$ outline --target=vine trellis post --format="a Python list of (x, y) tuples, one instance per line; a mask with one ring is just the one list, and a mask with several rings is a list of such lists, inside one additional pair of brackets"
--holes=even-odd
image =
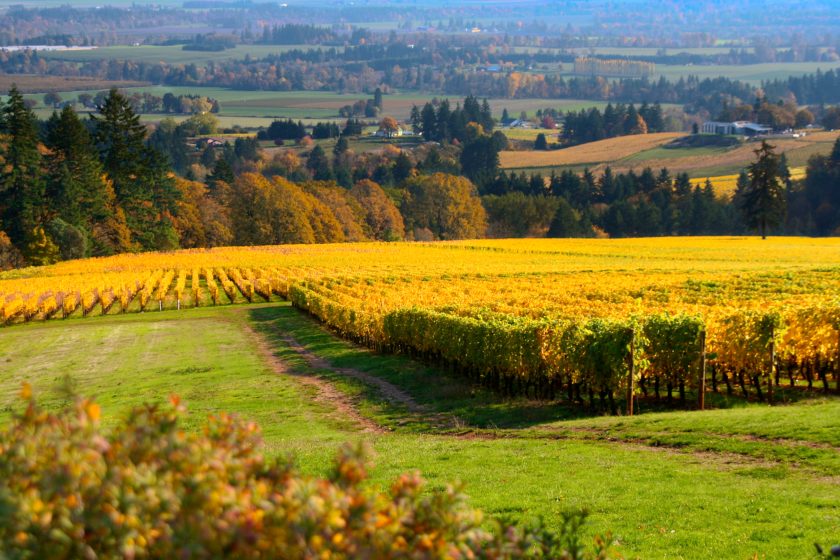
[(633, 416), (634, 412), (634, 387), (635, 365), (635, 332), (633, 332), (630, 343), (629, 360), (629, 374), (627, 390), (627, 416)]
[(768, 400), (769, 404), (773, 404), (773, 390), (775, 367), (775, 327), (772, 327), (770, 333), (770, 346), (769, 350), (770, 356), (770, 366), (768, 376)]
[(705, 395), (706, 373), (706, 332), (704, 328), (700, 333), (700, 352), (698, 362), (698, 410), (704, 410), (705, 406)]

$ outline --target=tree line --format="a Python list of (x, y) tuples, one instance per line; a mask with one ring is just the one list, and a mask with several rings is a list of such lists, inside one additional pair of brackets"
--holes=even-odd
[[(452, 239), (495, 235), (608, 236), (732, 234), (754, 229), (765, 233), (836, 234), (840, 225), (840, 202), (835, 193), (840, 173), (840, 141), (830, 156), (811, 158), (805, 182), (792, 182), (784, 158), (763, 146), (754, 166), (742, 175), (734, 199), (718, 196), (710, 184), (694, 187), (685, 173), (672, 177), (668, 170), (614, 173), (608, 168), (598, 177), (586, 170), (581, 176), (568, 170), (548, 177), (511, 173), (498, 169), (499, 132), (491, 133), (470, 119), (462, 135), (404, 150), (388, 145), (380, 152), (354, 152), (346, 135), (338, 137), (329, 153), (320, 142), (303, 149), (284, 149), (267, 157), (255, 138), (237, 138), (235, 142), (187, 154), (180, 167), (171, 158), (186, 146), (182, 126), (165, 120), (150, 134), (123, 94), (113, 89), (87, 121), (67, 106), (41, 124), (13, 88), (2, 108), (0, 151), (3, 165), (0, 177), (0, 246), (4, 266), (49, 264), (58, 260), (124, 252), (212, 246), (412, 239)], [(483, 103), (470, 97), (450, 112), (435, 110), (435, 135), (456, 111), (478, 118), (486, 117)]]
[(634, 104), (625, 105), (620, 103), (614, 106), (610, 103), (605, 107), (603, 114), (598, 108), (585, 109), (578, 112), (571, 111), (565, 115), (563, 128), (559, 136), (568, 144), (577, 144), (625, 135), (642, 134), (665, 131), (665, 125), (661, 106), (657, 103), (650, 105), (643, 103), (637, 110)]

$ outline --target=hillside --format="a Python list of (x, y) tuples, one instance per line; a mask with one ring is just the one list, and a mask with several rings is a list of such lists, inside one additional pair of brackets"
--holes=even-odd
[[(490, 514), (525, 520), (537, 514), (556, 524), (561, 510), (585, 508), (593, 513), (585, 535), (611, 531), (624, 557), (673, 558), (809, 557), (814, 542), (825, 542), (840, 521), (837, 480), (840, 404), (834, 395), (773, 407), (709, 392), (709, 401), (716, 411), (664, 411), (651, 399), (638, 401), (638, 417), (598, 417), (585, 407), (524, 397), (502, 397), (444, 368), (398, 355), (381, 355), (342, 340), (287, 303), (274, 302), (39, 322), (0, 330), (0, 424), (20, 405), (16, 395), (23, 379), (32, 382), (35, 394), (50, 410), (65, 406), (72, 391), (96, 397), (107, 423), (142, 402), (163, 402), (176, 392), (190, 411), (187, 429), (197, 429), (207, 414), (229, 410), (261, 425), (269, 457), (294, 452), (304, 472), (323, 476), (339, 443), (348, 440), (369, 442), (377, 452), (372, 484), (386, 485), (399, 473), (419, 467), (434, 490), (455, 479), (463, 481), (474, 505)], [(423, 277), (463, 285), (465, 298), (481, 296), (465, 271), (554, 270), (571, 281), (570, 270), (600, 268), (614, 277), (631, 263), (652, 274), (677, 262), (681, 277), (712, 266), (730, 282), (752, 270), (765, 280), (799, 270), (797, 284), (838, 266), (836, 243), (788, 240), (761, 244), (752, 240), (702, 240), (682, 246), (663, 241), (513, 243), (490, 241), (459, 246), (343, 246), (183, 253), (153, 256), (160, 265), (207, 263), (224, 266), (259, 261), (303, 269), (315, 275), (349, 269), (384, 280), (369, 296), (375, 302), (385, 285), (396, 286), (415, 271)], [(131, 256), (85, 262), (91, 276), (142, 271), (150, 256)], [(27, 270), (29, 277), (57, 280), (81, 265), (67, 262), (52, 270)], [(422, 272), (396, 254), (422, 258)], [(715, 281), (697, 282), (698, 289), (714, 290)], [(828, 290), (837, 293), (836, 275), (830, 275)], [(447, 265), (458, 262), (457, 273), (447, 276)], [(785, 394), (785, 399), (802, 399), (798, 391)]]
[[(505, 151), (500, 153), (501, 166), (508, 170), (548, 173), (568, 168), (579, 170), (586, 167), (597, 173), (609, 166), (614, 172), (618, 173), (650, 167), (655, 170), (666, 168), (673, 174), (686, 172), (693, 178), (715, 177), (736, 174), (752, 162), (757, 144), (749, 142), (732, 147), (667, 148), (666, 144), (684, 135), (675, 133), (657, 133), (640, 136), (623, 136), (552, 151), (527, 151), (523, 152)], [(785, 154), (791, 167), (801, 168), (806, 165), (809, 157), (817, 154), (828, 155), (840, 135), (837, 131), (820, 131), (797, 138), (789, 137), (768, 139), (777, 148), (776, 152)]]

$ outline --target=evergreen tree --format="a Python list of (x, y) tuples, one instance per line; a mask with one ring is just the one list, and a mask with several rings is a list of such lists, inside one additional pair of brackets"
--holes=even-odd
[(463, 174), (471, 180), (481, 190), (495, 179), (499, 168), (499, 157), (497, 148), (492, 138), (488, 136), (482, 136), (467, 144), (463, 149), (460, 158)]
[(405, 152), (401, 151), (396, 158), (392, 172), (395, 183), (400, 184), (404, 181), (412, 176), (413, 168), (412, 162)]
[(783, 220), (785, 212), (785, 200), (784, 189), (779, 179), (779, 156), (774, 152), (774, 147), (762, 140), (761, 147), (754, 151), (758, 159), (748, 167), (750, 183), (743, 195), (740, 207), (745, 224), (752, 229), (758, 229), (762, 239), (766, 239), (767, 230), (777, 225)]
[(306, 166), (312, 174), (314, 179), (318, 181), (329, 181), (334, 179), (329, 160), (323, 149), (320, 145), (316, 145), (311, 151), (307, 159)]
[(340, 135), (333, 149), (333, 154), (337, 157), (343, 154), (349, 150), (349, 143), (347, 139), (344, 135)]
[(416, 105), (413, 105), (411, 111), (409, 121), (412, 126), (412, 130), (414, 134), (419, 134), (422, 130), (422, 122), (420, 110)]
[(536, 138), (534, 145), (534, 149), (537, 150), (543, 151), (548, 149), (548, 143), (546, 137), (544, 133), (539, 133)]
[(225, 158), (219, 158), (216, 162), (212, 172), (208, 177), (208, 184), (211, 195), (218, 196), (220, 193), (220, 183), (224, 183), (228, 186), (232, 186), (235, 179), (234, 172), (231, 166)]
[(437, 115), (433, 106), (431, 103), (426, 103), (421, 113), (421, 123), (422, 135), (425, 141), (438, 140), (437, 132)]
[(189, 167), (190, 161), (187, 145), (187, 133), (184, 127), (178, 125), (172, 118), (167, 118), (162, 120), (155, 130), (149, 137), (147, 142), (148, 146), (152, 147), (167, 157), (173, 170), (182, 175), (184, 175)]
[(52, 153), (47, 165), (48, 175), (47, 193), (52, 214), (67, 223), (81, 229), (88, 235), (95, 224), (113, 217), (113, 209), (110, 205), (108, 185), (103, 178), (103, 170), (90, 134), (87, 128), (72, 108), (66, 106), (59, 114), (55, 112), (46, 125), (46, 144)]
[(105, 172), (113, 182), (116, 196), (119, 203), (138, 198), (138, 190), (142, 189), (137, 179), (143, 174), (142, 159), (146, 129), (140, 122), (140, 117), (134, 111), (129, 100), (116, 89), (112, 89), (98, 108), (99, 116), (91, 115), (95, 123), (95, 131), (94, 136)]
[(37, 246), (50, 244), (43, 231), (45, 199), (45, 183), (41, 168), (41, 158), (38, 148), (38, 127), (36, 117), (26, 105), (20, 92), (13, 86), (9, 93), (9, 99), (3, 108), (2, 130), (8, 137), (0, 152), (4, 164), (0, 172), (0, 215), (2, 219), (2, 228), (15, 246), (22, 248), (22, 252), (27, 259), (38, 264), (45, 264), (44, 259), (40, 258), (42, 253), (49, 259), (50, 249), (43, 253)]

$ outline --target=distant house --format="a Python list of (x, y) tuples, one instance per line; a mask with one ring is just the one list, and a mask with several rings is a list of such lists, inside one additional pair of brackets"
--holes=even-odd
[(396, 137), (400, 137), (405, 135), (405, 131), (400, 127), (395, 130), (391, 130), (379, 129), (374, 133), (374, 136), (379, 137), (391, 138)]
[(214, 148), (220, 148), (225, 146), (225, 142), (216, 138), (205, 138), (197, 141), (196, 146), (200, 149), (209, 147)]
[(703, 124), (703, 133), (712, 134), (753, 136), (771, 133), (773, 128), (751, 122), (745, 121), (723, 122), (708, 121)]
[(532, 129), (537, 127), (532, 122), (525, 120), (517, 119), (512, 121), (508, 124), (508, 128)]

